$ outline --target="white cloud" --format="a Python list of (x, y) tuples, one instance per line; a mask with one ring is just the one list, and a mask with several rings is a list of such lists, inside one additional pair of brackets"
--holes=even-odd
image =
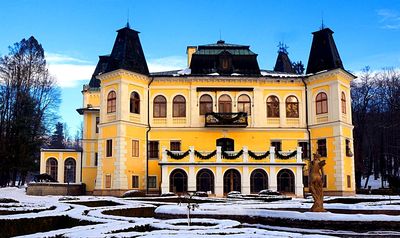
[[(46, 59), (48, 63), (49, 72), (56, 78), (57, 84), (61, 87), (73, 87), (79, 84), (88, 83), (89, 80), (94, 71), (95, 67), (90, 61), (83, 60), (66, 55), (54, 53), (45, 53)], [(80, 82), (84, 80), (86, 82)]]
[[(51, 74), (56, 78), (57, 82), (60, 87), (73, 87), (80, 84), (88, 83), (94, 71), (95, 67), (90, 61), (83, 60), (66, 55), (54, 53), (46, 53), (46, 59), (48, 63), (48, 67)], [(169, 57), (156, 58), (148, 60), (148, 65), (150, 72), (156, 72), (174, 70), (182, 69), (186, 68), (186, 57), (176, 56), (167, 56)]]
[(50, 63), (63, 63), (70, 62), (87, 64), (88, 63), (92, 63), (89, 61), (79, 59), (69, 56), (61, 54), (53, 53), (45, 53), (46, 61)]
[(380, 20), (378, 21), (382, 24), (382, 28), (386, 29), (390, 29), (395, 30), (400, 29), (400, 15), (397, 11), (388, 9), (381, 9), (377, 11), (378, 16), (380, 16)]
[[(95, 65), (87, 65), (65, 64), (49, 64), (48, 68), (49, 68), (50, 73), (56, 78), (57, 82), (60, 87), (73, 87), (77, 85), (77, 84), (88, 83), (94, 71), (95, 67)], [(85, 81), (86, 82), (81, 82), (81, 81)]]
[(149, 59), (148, 62), (149, 71), (152, 72), (157, 72), (173, 70), (183, 69), (187, 67), (187, 61), (186, 57), (178, 56), (167, 56), (169, 57), (165, 57), (156, 59)]

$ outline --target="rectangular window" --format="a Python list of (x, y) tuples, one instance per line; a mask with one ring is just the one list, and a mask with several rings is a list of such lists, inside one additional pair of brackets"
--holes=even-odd
[(327, 175), (324, 175), (323, 184), (323, 188), (327, 188)]
[(157, 177), (155, 176), (149, 176), (148, 179), (148, 188), (157, 188)]
[(345, 147), (346, 151), (346, 155), (347, 157), (351, 157), (352, 155), (351, 149), (350, 146), (350, 140), (348, 139), (345, 140), (346, 148)]
[(170, 144), (170, 150), (173, 151), (181, 151), (181, 142), (179, 141), (171, 141)]
[(112, 155), (112, 139), (110, 139), (106, 141), (106, 157), (111, 157)]
[(132, 157), (139, 157), (139, 141), (137, 140), (132, 140)]
[(347, 175), (347, 187), (350, 188), (351, 188), (351, 176), (349, 175)]
[(134, 176), (136, 175), (132, 176), (132, 188), (139, 188), (139, 176)]
[(271, 146), (274, 146), (275, 148), (275, 150), (276, 152), (281, 151), (281, 141), (271, 141)]
[(97, 166), (98, 166), (98, 154), (96, 151), (94, 159), (94, 165)]
[(100, 118), (98, 117), (96, 117), (96, 133), (99, 133), (99, 126)]
[(327, 152), (326, 139), (321, 139), (317, 141), (318, 147), (318, 153), (319, 153), (321, 157), (327, 157)]
[(105, 178), (105, 188), (111, 188), (111, 175), (106, 175)]
[(308, 187), (309, 183), (308, 185), (309, 182), (309, 178), (308, 180), (309, 176), (305, 176), (307, 175), (303, 176), (303, 185), (304, 187)]
[(310, 158), (309, 153), (308, 142), (298, 142), (298, 146), (302, 148), (302, 157), (303, 159), (308, 158)]
[(149, 150), (150, 158), (154, 158), (158, 159), (159, 157), (159, 142), (157, 141), (149, 141)]

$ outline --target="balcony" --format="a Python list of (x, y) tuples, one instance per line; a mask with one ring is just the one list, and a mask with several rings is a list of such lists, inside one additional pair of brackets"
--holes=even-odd
[(247, 127), (248, 125), (248, 118), (247, 113), (243, 112), (231, 113), (217, 113), (211, 112), (213, 113), (206, 113), (205, 116), (205, 127)]

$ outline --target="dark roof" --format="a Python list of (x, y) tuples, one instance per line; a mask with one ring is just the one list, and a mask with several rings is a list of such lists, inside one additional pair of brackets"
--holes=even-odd
[(324, 28), (320, 30), (312, 33), (313, 35), (313, 39), (306, 71), (307, 74), (312, 73), (316, 73), (325, 70), (330, 70), (339, 68), (344, 69), (341, 59), (336, 46), (332, 35), (333, 31), (328, 28)]
[(96, 78), (96, 76), (105, 72), (108, 64), (109, 56), (107, 55), (103, 56), (99, 56), (99, 60), (96, 67), (91, 79), (89, 83), (89, 86), (92, 88), (99, 88), (101, 83), (99, 79)]
[(285, 51), (279, 50), (276, 62), (274, 69), (274, 71), (278, 72), (291, 73), (295, 74), (295, 71), (292, 66), (292, 64), (287, 53)]
[(257, 55), (249, 49), (249, 46), (232, 44), (225, 43), (225, 41), (219, 40), (216, 44), (200, 45), (192, 56), (190, 67), (191, 71), (191, 74), (197, 75), (201, 75), (213, 73), (218, 73), (222, 75), (229, 75), (233, 73), (252, 75), (259, 75), (260, 71), (257, 60)]
[(149, 72), (147, 64), (140, 41), (139, 36), (139, 32), (132, 29), (127, 24), (127, 26), (117, 31), (118, 32), (109, 60), (106, 70), (108, 72), (119, 69), (123, 69), (138, 73), (145, 75), (149, 75)]

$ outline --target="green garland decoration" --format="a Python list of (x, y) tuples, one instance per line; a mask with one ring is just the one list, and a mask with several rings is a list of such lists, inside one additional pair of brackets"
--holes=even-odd
[(239, 158), (241, 155), (242, 157), (243, 151), (244, 150), (240, 150), (236, 155), (230, 155), (224, 151), (222, 151), (222, 157), (225, 159), (233, 160)]
[(194, 152), (195, 156), (199, 158), (199, 159), (206, 160), (207, 160), (215, 156), (216, 154), (216, 150), (213, 151), (207, 155), (204, 155), (199, 152), (196, 149)]
[(180, 160), (184, 158), (189, 155), (190, 151), (191, 150), (188, 150), (181, 154), (177, 154), (172, 152), (168, 150), (166, 150), (167, 155), (172, 158), (176, 160)]
[(297, 155), (297, 150), (294, 151), (287, 155), (283, 155), (278, 152), (276, 152), (276, 157), (279, 159), (286, 160), (291, 158)]
[(270, 155), (270, 151), (265, 152), (264, 154), (258, 155), (257, 155), (253, 152), (249, 150), (248, 153), (250, 157), (256, 160), (261, 160), (266, 158)]

